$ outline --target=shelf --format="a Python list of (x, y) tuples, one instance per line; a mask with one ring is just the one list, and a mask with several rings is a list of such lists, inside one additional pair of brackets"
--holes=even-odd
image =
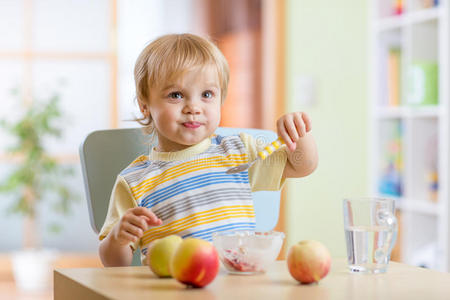
[[(390, 15), (394, 8), (391, 0), (373, 1), (373, 11), (369, 26), (370, 44), (369, 60), (370, 72), (369, 106), (370, 130), (369, 144), (370, 150), (369, 172), (370, 176), (370, 190), (381, 197), (394, 199), (399, 213), (400, 235), (400, 261), (418, 265), (422, 265), (448, 272), (450, 268), (450, 213), (448, 209), (450, 201), (449, 183), (450, 113), (450, 91), (448, 87), (450, 68), (449, 60), (450, 56), (450, 0), (441, 0), (436, 7), (424, 8), (423, 0), (413, 0), (403, 1), (405, 11), (400, 15)], [(401, 193), (401, 197), (384, 195), (380, 192)]]
[(397, 107), (378, 107), (375, 113), (377, 118), (382, 119), (390, 119), (411, 118), (438, 118), (441, 114), (441, 110), (439, 106), (427, 106), (417, 107), (399, 106)]
[(383, 198), (387, 198), (395, 200), (395, 208), (401, 211), (435, 216), (439, 216), (441, 213), (441, 211), (439, 203), (427, 202), (424, 200), (415, 200), (410, 198), (400, 197), (389, 195), (380, 194), (376, 197)]
[(440, 214), (439, 204), (435, 203), (420, 201), (415, 201), (411, 199), (401, 199), (401, 201), (396, 202), (396, 204), (397, 208), (401, 211), (410, 212), (420, 214), (424, 214), (428, 215), (439, 216)]
[(439, 6), (438, 7), (434, 7), (415, 11), (396, 16), (384, 17), (374, 21), (374, 29), (379, 32), (392, 30), (396, 30), (409, 25), (428, 21), (437, 20), (441, 14), (441, 10)]
[(423, 22), (425, 22), (438, 19), (441, 13), (441, 10), (439, 6), (435, 7), (419, 10), (412, 12), (411, 12), (405, 15), (407, 24), (415, 24)]

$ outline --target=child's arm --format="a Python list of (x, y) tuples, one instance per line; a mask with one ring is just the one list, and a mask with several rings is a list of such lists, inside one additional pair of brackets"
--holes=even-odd
[(102, 262), (105, 267), (116, 266), (127, 266), (131, 265), (133, 254), (130, 244), (139, 240), (143, 235), (149, 226), (157, 226), (162, 224), (162, 221), (152, 213), (149, 209), (142, 207), (133, 207), (135, 208), (128, 209), (117, 224), (113, 228), (109, 234), (100, 242), (99, 253)]
[(285, 142), (288, 149), (287, 154), (287, 160), (283, 175), (286, 178), (293, 178), (306, 176), (312, 173), (316, 169), (318, 162), (318, 157), (316, 145), (313, 137), (310, 132), (311, 128), (311, 122), (307, 114), (300, 112), (294, 112), (282, 116), (277, 122), (277, 128), (278, 134)]

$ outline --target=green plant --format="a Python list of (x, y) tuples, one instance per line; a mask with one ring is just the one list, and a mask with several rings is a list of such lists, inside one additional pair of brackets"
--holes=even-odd
[[(45, 101), (35, 101), (25, 110), (23, 115), (16, 122), (11, 122), (4, 119), (0, 121), (0, 127), (7, 131), (15, 139), (15, 143), (6, 150), (15, 163), (16, 167), (5, 180), (0, 182), (0, 193), (14, 194), (13, 203), (6, 212), (20, 214), (26, 217), (30, 228), (26, 229), (25, 235), (33, 235), (24, 239), (32, 242), (25, 242), (25, 247), (34, 247), (38, 246), (36, 223), (37, 204), (44, 199), (56, 199), (50, 206), (57, 212), (67, 216), (70, 212), (71, 205), (78, 197), (64, 184), (63, 179), (74, 174), (72, 168), (63, 166), (54, 158), (49, 155), (44, 146), (49, 138), (61, 138), (60, 121), (63, 117), (59, 105), (60, 97), (56, 94)], [(53, 224), (49, 228), (54, 231), (59, 231), (59, 225)]]

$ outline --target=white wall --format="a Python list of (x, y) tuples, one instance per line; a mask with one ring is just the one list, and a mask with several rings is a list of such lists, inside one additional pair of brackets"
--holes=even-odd
[(118, 2), (118, 49), (119, 63), (118, 67), (119, 71), (118, 89), (119, 99), (119, 113), (120, 127), (137, 127), (136, 123), (128, 121), (140, 115), (135, 98), (135, 90), (133, 73), (135, 62), (139, 54), (149, 42), (163, 34), (172, 33), (191, 32), (195, 31), (193, 24), (194, 10), (193, 0), (140, 0), (132, 1), (122, 0)]
[[(78, 156), (78, 145), (88, 133), (94, 130), (108, 128), (111, 123), (109, 110), (110, 100), (110, 82), (111, 66), (106, 58), (83, 58), (73, 59), (37, 58), (32, 60), (31, 73), (19, 55), (12, 56), (5, 53), (19, 53), (24, 51), (27, 44), (24, 33), (26, 21), (31, 21), (32, 30), (31, 47), (32, 52), (61, 53), (107, 53), (111, 50), (110, 37), (110, 0), (31, 0), (32, 8), (28, 12), (31, 16), (31, 20), (26, 18), (24, 1), (10, 0), (0, 0), (0, 118), (15, 119), (24, 111), (24, 104), (18, 99), (10, 96), (9, 89), (16, 88), (22, 90), (26, 82), (27, 74), (31, 74), (33, 92), (37, 99), (44, 98), (55, 90), (60, 92), (62, 99), (62, 107), (67, 117), (61, 125), (64, 129), (64, 136), (62, 140), (48, 141), (46, 145), (51, 153), (60, 156)], [(137, 0), (133, 1), (118, 0), (118, 77), (119, 127), (135, 127), (137, 123), (124, 121), (133, 118), (137, 111), (134, 100), (133, 68), (136, 58), (147, 42), (165, 33), (192, 31), (193, 0)], [(72, 160), (71, 164), (76, 174), (68, 182), (80, 196), (80, 201), (76, 204), (70, 217), (61, 217), (50, 211), (48, 204), (40, 207), (44, 245), (70, 251), (96, 251), (98, 242), (90, 227), (79, 162)], [(9, 251), (21, 247), (22, 235), (22, 224), (20, 216), (14, 215), (5, 216), (6, 208), (12, 201), (11, 195), (0, 194), (0, 227), (5, 228), (0, 239), (0, 251)], [(4, 179), (15, 166), (4, 157), (6, 147), (14, 141), (0, 131), (0, 181)], [(59, 221), (64, 225), (62, 234), (56, 235), (49, 234), (44, 228), (53, 220)]]

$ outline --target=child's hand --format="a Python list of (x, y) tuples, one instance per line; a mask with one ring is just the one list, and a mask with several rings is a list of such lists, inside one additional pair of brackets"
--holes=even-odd
[(305, 136), (307, 132), (311, 131), (311, 122), (307, 114), (303, 112), (295, 112), (286, 114), (279, 118), (277, 122), (277, 132), (280, 137), (284, 140), (287, 147), (290, 151), (295, 151), (297, 146), (296, 142), (301, 138)]
[(148, 228), (148, 226), (157, 226), (162, 224), (162, 221), (153, 213), (148, 208), (142, 207), (137, 207), (128, 209), (119, 222), (113, 229), (113, 238), (121, 245), (126, 245), (132, 242), (134, 243), (140, 239)]

